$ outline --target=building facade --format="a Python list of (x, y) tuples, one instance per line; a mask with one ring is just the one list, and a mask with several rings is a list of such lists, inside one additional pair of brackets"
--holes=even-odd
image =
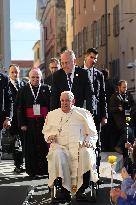
[[(134, 90), (136, 87), (136, 36), (134, 35), (136, 26), (136, 14), (135, 10), (136, 6), (136, 1), (134, 0), (127, 1), (127, 0), (89, 0), (75, 0), (71, 1), (65, 0), (66, 6), (66, 19), (67, 31), (66, 40), (68, 47), (73, 49), (75, 51), (77, 58), (77, 64), (83, 65), (85, 51), (90, 47), (95, 47), (98, 49), (99, 55), (97, 64), (98, 68), (108, 68), (110, 72), (110, 75), (114, 80), (125, 79), (128, 81), (128, 86), (130, 90)], [(72, 22), (73, 27), (70, 26), (70, 22)], [(70, 37), (70, 33), (72, 34), (73, 38)], [(72, 21), (69, 19), (73, 17)], [(73, 11), (72, 15), (69, 14)]]
[[(67, 33), (72, 33), (73, 31), (73, 39), (69, 40), (69, 36), (67, 36), (66, 42), (69, 42), (69, 46), (71, 44), (72, 49), (75, 51), (77, 58), (77, 64), (82, 65), (83, 65), (85, 51), (90, 47), (95, 47), (98, 49), (99, 55), (97, 66), (101, 69), (102, 68), (107, 68), (109, 69), (111, 74), (113, 75), (114, 74), (113, 70), (113, 62), (115, 62), (117, 70), (119, 69), (119, 64), (118, 60), (119, 56), (119, 35), (114, 35), (113, 31), (114, 29), (114, 16), (114, 9), (118, 4), (119, 0), (112, 0), (108, 1), (104, 0), (98, 1), (100, 0), (73, 0), (71, 6), (72, 6), (71, 10), (73, 11), (73, 18), (72, 23), (73, 27), (72, 30), (70, 26), (69, 25)], [(70, 18), (66, 13), (66, 22), (70, 22)], [(66, 8), (70, 7), (69, 4), (70, 2), (66, 0)], [(118, 70), (114, 76), (114, 77), (119, 78), (119, 75)], [(114, 48), (110, 45), (113, 44)]]
[(49, 62), (52, 57), (59, 57), (61, 52), (66, 46), (66, 32), (65, 27), (66, 23), (65, 6), (65, 1), (63, 0), (45, 0), (41, 1), (37, 0), (37, 19), (40, 21), (41, 25), (41, 63), (45, 63), (45, 67), (48, 68), (48, 66)]
[[(97, 47), (99, 54), (97, 65), (98, 69), (108, 68), (110, 72), (110, 77), (115, 80), (124, 79), (128, 81), (128, 89), (135, 91), (136, 89), (136, 37), (135, 33), (136, 23), (136, 10), (135, 12), (136, 4), (136, 0), (69, 0), (65, 0), (65, 6), (63, 1), (47, 0), (40, 0), (37, 2), (42, 2), (42, 6), (41, 6), (38, 14), (38, 18), (41, 23), (41, 39), (42, 57), (48, 66), (48, 61), (51, 57), (58, 56), (60, 52), (60, 47), (62, 47), (58, 42), (63, 42), (65, 35), (61, 36), (60, 32), (60, 28), (62, 24), (65, 25), (62, 30), (65, 29), (66, 31), (66, 47), (74, 50), (77, 58), (77, 64), (82, 66), (84, 62), (84, 55), (86, 50), (90, 47)], [(63, 23), (61, 24), (58, 18), (58, 13), (60, 14), (59, 17), (63, 18)], [(63, 9), (61, 7), (57, 7), (60, 2), (60, 5), (62, 1)], [(64, 16), (64, 10), (66, 19), (62, 17)]]

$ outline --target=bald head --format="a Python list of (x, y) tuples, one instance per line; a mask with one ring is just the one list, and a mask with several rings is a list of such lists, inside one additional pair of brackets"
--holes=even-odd
[(30, 83), (34, 86), (38, 86), (41, 82), (42, 77), (42, 73), (39, 68), (35, 68), (30, 70), (29, 75)]

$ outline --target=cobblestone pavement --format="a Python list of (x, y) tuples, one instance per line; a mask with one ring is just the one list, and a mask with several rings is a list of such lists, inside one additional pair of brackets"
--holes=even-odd
[[(26, 186), (28, 186), (28, 194), (24, 201), (23, 205), (42, 205), (50, 204), (50, 195), (48, 189), (47, 183), (48, 181), (47, 176), (41, 177), (39, 175), (39, 178), (34, 180), (31, 180), (27, 174), (25, 172), (20, 174), (16, 174), (14, 171), (14, 167), (13, 160), (2, 160), (0, 163), (0, 188), (4, 189), (5, 186), (9, 187), (7, 188), (13, 187), (17, 190), (21, 189), (21, 187)], [(104, 183), (105, 184), (100, 185), (100, 187), (97, 193), (97, 202), (95, 203), (91, 203), (92, 205), (94, 204), (101, 205), (109, 205), (110, 203), (109, 199), (110, 183), (110, 178), (106, 178), (108, 177), (104, 178), (103, 177)], [(76, 201), (74, 196), (72, 199), (72, 205), (78, 205), (78, 204), (82, 205), (84, 204), (89, 205), (90, 203), (90, 202), (86, 203), (76, 202)], [(113, 185), (119, 185), (120, 183), (119, 178), (119, 174), (115, 175), (116, 180), (114, 180), (115, 184)], [(8, 205), (6, 204), (2, 204), (0, 203), (2, 205)], [(23, 204), (19, 204), (17, 205), (21, 205)], [(13, 205), (15, 204), (10, 203)]]

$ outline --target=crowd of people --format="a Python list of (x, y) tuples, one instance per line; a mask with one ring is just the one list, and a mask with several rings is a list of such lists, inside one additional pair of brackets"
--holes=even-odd
[[(9, 78), (0, 72), (0, 129), (6, 128), (14, 138), (13, 156), (15, 167), (14, 171), (18, 173), (25, 171), (31, 178), (35, 178), (38, 175), (49, 175), (48, 184), (51, 190), (55, 186), (57, 190), (55, 198), (63, 201), (64, 199), (69, 201), (71, 197), (70, 192), (75, 189), (77, 200), (87, 200), (84, 191), (89, 185), (91, 181), (95, 183), (99, 181), (100, 151), (114, 151), (123, 154), (124, 161), (124, 165), (128, 171), (128, 144), (133, 145), (135, 137), (135, 102), (132, 96), (127, 90), (127, 80), (120, 80), (117, 85), (113, 84), (109, 77), (109, 71), (105, 69), (100, 70), (95, 67), (98, 57), (98, 51), (94, 48), (89, 48), (85, 54), (84, 63), (83, 67), (77, 67), (75, 53), (71, 50), (67, 49), (60, 54), (60, 61), (56, 58), (50, 59), (49, 68), (50, 74), (43, 81), (42, 74), (39, 68), (32, 68), (29, 73), (29, 81), (26, 83), (19, 79), (19, 66), (14, 64), (9, 66)], [(25, 160), (25, 170), (23, 168), (23, 157)], [(110, 132), (113, 127), (114, 133)]]

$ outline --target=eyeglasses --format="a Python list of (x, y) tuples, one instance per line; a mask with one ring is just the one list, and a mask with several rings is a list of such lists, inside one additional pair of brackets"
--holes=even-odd
[(57, 69), (59, 67), (50, 67), (50, 69)]

